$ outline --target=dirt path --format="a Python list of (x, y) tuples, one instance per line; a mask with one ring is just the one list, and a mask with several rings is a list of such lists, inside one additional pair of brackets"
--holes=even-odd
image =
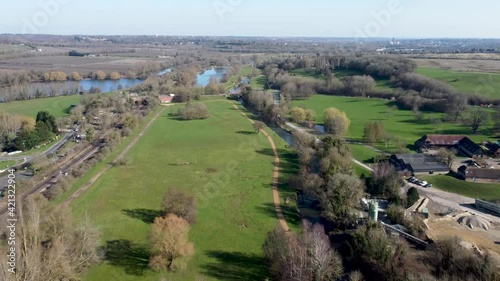
[(125, 156), (139, 140), (149, 128), (165, 110), (168, 107), (165, 107), (158, 112), (147, 124), (143, 129), (127, 146), (115, 159), (112, 163), (105, 166), (83, 186), (80, 188), (66, 200), (64, 204), (68, 205), (94, 184), (97, 179), (98, 179), (104, 174), (111, 168), (113, 167), (113, 164)]
[[(273, 198), (275, 210), (279, 221), (282, 228), (286, 231), (291, 231), (286, 221), (282, 211), (281, 206), (278, 186), (279, 182), (279, 178), (280, 160), (278, 152), (274, 141), (270, 135), (266, 131), (262, 130), (261, 131), (267, 138), (272, 148), (275, 157), (274, 162), (273, 185)], [(237, 110), (247, 119), (253, 124), (256, 123), (247, 116), (247, 114), (240, 110), (237, 105), (232, 102), (230, 102), (235, 109)]]

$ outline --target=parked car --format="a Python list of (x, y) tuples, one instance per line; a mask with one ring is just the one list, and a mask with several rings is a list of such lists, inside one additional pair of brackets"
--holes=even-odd
[(430, 188), (434, 186), (431, 184), (427, 184), (427, 185), (423, 187), (428, 188)]
[(414, 177), (411, 177), (411, 179), (410, 177), (408, 181), (412, 183), (414, 183), (418, 181), (418, 179)]
[(427, 186), (428, 184), (429, 183), (425, 181), (421, 181), (419, 185), (423, 187)]

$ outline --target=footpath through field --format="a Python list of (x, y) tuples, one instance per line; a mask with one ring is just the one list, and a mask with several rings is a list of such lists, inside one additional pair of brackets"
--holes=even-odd
[[(275, 143), (271, 136), (264, 130), (260, 130), (268, 140), (270, 144), (274, 154), (275, 159), (274, 160), (273, 186), (273, 198), (275, 210), (279, 221), (282, 228), (286, 231), (291, 231), (287, 223), (283, 214), (281, 206), (278, 186), (279, 184), (279, 178), (280, 160)], [(249, 118), (247, 114), (240, 110), (236, 104), (232, 102), (228, 102), (237, 110), (248, 120), (253, 124), (256, 122)]]

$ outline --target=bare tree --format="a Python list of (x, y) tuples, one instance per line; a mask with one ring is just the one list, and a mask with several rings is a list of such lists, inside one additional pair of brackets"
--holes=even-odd
[(260, 134), (261, 130), (265, 129), (265, 127), (266, 127), (264, 123), (260, 121), (254, 121), (254, 123), (252, 125), (253, 129), (258, 133), (256, 134)]
[[(60, 207), (46, 212), (42, 210), (47, 204), (44, 198), (38, 195), (29, 198), (27, 204), (20, 207), (19, 220), (21, 224), (18, 228), (17, 252), (18, 256), (15, 275), (2, 271), (0, 278), (5, 272), (9, 276), (0, 280), (26, 280), (30, 281), (45, 280), (78, 280), (83, 272), (92, 265), (97, 263), (102, 258), (99, 249), (99, 231), (86, 220), (82, 226), (75, 225), (67, 207)], [(0, 255), (0, 263), (5, 264), (4, 255)], [(4, 249), (0, 246), (2, 253)]]
[(467, 115), (465, 120), (466, 124), (470, 126), (474, 135), (478, 131), (481, 126), (488, 122), (489, 118), (489, 116), (488, 112), (484, 109), (480, 107), (476, 107), (468, 111)]
[(447, 108), (446, 113), (451, 117), (449, 118), (453, 121), (457, 121), (466, 110), (467, 110), (468, 106), (468, 98), (464, 95), (453, 95), (447, 104)]
[(440, 162), (447, 164), (447, 166), (451, 169), (452, 166), (454, 161), (456, 158), (455, 154), (451, 151), (445, 148), (440, 148), (442, 149), (439, 149), (436, 155), (436, 160), (438, 160)]
[(193, 244), (188, 241), (188, 235), (190, 228), (189, 223), (184, 219), (172, 214), (170, 214), (163, 218), (159, 217), (155, 219), (151, 233), (151, 243), (152, 253), (149, 264), (154, 270), (165, 270), (174, 271), (185, 267), (189, 259), (194, 253), (194, 249)]
[(318, 225), (313, 226), (306, 223), (303, 228), (303, 232), (299, 235), (285, 232), (280, 226), (276, 226), (274, 230), (269, 233), (263, 246), (264, 256), (268, 259), (271, 264), (271, 274), (278, 280), (286, 281), (291, 280), (295, 281), (334, 280), (340, 277), (343, 273), (343, 269), (341, 259), (337, 252), (333, 250), (322, 226)]
[(188, 195), (184, 192), (174, 188), (171, 188), (165, 195), (163, 199), (162, 206), (163, 211), (167, 214), (173, 214), (182, 218), (192, 224), (196, 221), (196, 199), (192, 196)]

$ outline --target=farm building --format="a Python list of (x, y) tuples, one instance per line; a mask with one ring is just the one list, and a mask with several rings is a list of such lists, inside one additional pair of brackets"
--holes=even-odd
[(487, 149), (488, 147), (489, 153), (490, 155), (495, 158), (499, 158), (500, 156), (500, 144), (497, 142), (488, 142), (486, 145)]
[(486, 152), (481, 148), (481, 146), (472, 141), (470, 138), (464, 135), (426, 135), (421, 138), (414, 143), (417, 148), (421, 151), (432, 149), (446, 148), (448, 149), (455, 148), (463, 154), (468, 157), (478, 158), (482, 158), (487, 156)]
[(413, 174), (426, 173), (445, 173), (449, 172), (449, 167), (444, 163), (440, 162), (433, 156), (420, 153), (421, 154), (396, 154), (391, 156), (390, 160), (392, 164), (393, 164), (397, 171), (404, 172), (409, 172)]
[(174, 99), (175, 95), (171, 94), (169, 95), (160, 95), (159, 98), (161, 104), (163, 104), (172, 103), (173, 99)]
[(454, 148), (462, 139), (466, 137), (465, 135), (438, 135), (430, 134), (424, 136), (415, 142), (415, 146), (422, 150), (434, 149), (445, 148)]
[(476, 198), (475, 204), (476, 208), (489, 212), (498, 216), (500, 216), (500, 205), (485, 201), (477, 199)]
[(464, 165), (459, 168), (457, 172), (458, 177), (464, 180), (473, 182), (477, 181), (488, 182), (500, 182), (500, 169), (491, 169), (483, 168), (469, 167)]
[(487, 156), (486, 152), (477, 144), (467, 137), (465, 137), (457, 143), (457, 147), (461, 153), (462, 152), (465, 155), (469, 157), (476, 158), (483, 158)]

